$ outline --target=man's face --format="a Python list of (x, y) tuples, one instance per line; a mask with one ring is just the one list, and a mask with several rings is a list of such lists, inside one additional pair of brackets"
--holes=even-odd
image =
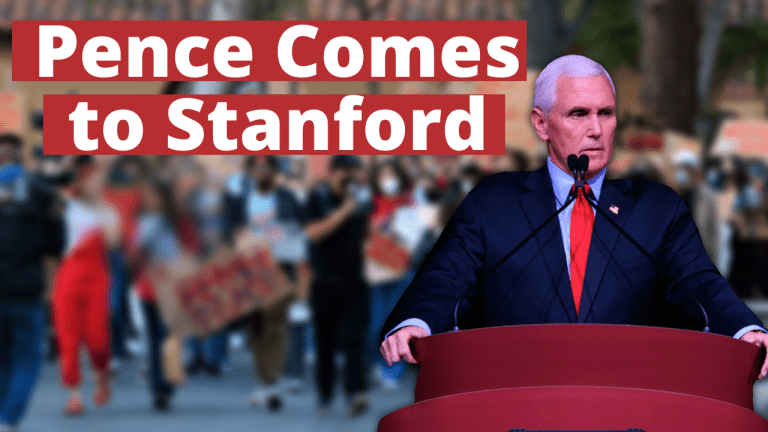
[(549, 156), (558, 167), (568, 172), (567, 158), (570, 154), (587, 155), (590, 161), (587, 178), (593, 177), (606, 167), (611, 157), (613, 140), (616, 127), (615, 99), (611, 85), (606, 77), (601, 74), (587, 77), (571, 77), (563, 76), (558, 79), (556, 90), (556, 101), (549, 115), (545, 115), (536, 107), (532, 113), (532, 119), (538, 135), (548, 143)]
[(20, 152), (14, 145), (5, 143), (0, 143), (0, 165), (4, 165), (8, 163), (12, 163), (18, 160)]
[(345, 193), (350, 184), (356, 181), (359, 173), (355, 168), (338, 167), (331, 169), (330, 178), (331, 183), (338, 193)]

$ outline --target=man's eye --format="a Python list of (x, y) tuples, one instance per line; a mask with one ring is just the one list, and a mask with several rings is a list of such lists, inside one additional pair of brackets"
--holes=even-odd
[(602, 116), (603, 115), (605, 115), (609, 116), (613, 114), (613, 111), (611, 110), (605, 110), (601, 111)]
[(586, 114), (582, 111), (576, 111), (572, 113), (572, 116), (578, 117), (582, 117)]

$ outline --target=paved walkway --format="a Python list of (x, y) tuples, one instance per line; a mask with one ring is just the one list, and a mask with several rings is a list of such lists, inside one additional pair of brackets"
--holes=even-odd
[[(342, 398), (338, 397), (331, 413), (323, 416), (315, 411), (316, 397), (313, 388), (309, 387), (300, 393), (286, 395), (283, 409), (276, 413), (250, 407), (246, 401), (256, 385), (249, 353), (243, 349), (233, 352), (231, 369), (218, 378), (201, 375), (190, 378), (186, 384), (178, 390), (172, 402), (172, 409), (166, 413), (158, 413), (153, 410), (142, 360), (136, 360), (126, 364), (114, 381), (113, 402), (106, 408), (96, 409), (88, 399), (86, 415), (79, 418), (66, 418), (61, 414), (66, 393), (60, 385), (56, 365), (47, 362), (41, 375), (29, 411), (19, 431), (50, 432), (112, 431), (141, 432), (209, 432), (268, 431), (272, 432), (327, 431), (340, 432), (349, 431), (362, 432), (375, 431), (380, 417), (413, 402), (414, 376), (408, 376), (405, 384), (398, 391), (387, 391), (378, 388), (371, 391), (371, 411), (353, 420), (347, 419)], [(754, 388), (754, 405), (757, 413), (768, 419), (768, 379), (757, 383)], [(768, 322), (768, 300), (748, 301), (748, 304), (764, 322)], [(92, 394), (91, 376), (87, 372), (84, 395), (90, 398)]]
[[(247, 401), (256, 384), (249, 358), (245, 353), (238, 354), (231, 370), (217, 378), (200, 375), (190, 378), (184, 387), (179, 388), (172, 402), (172, 409), (166, 413), (159, 413), (153, 410), (147, 382), (141, 371), (142, 367), (140, 360), (124, 367), (114, 382), (112, 403), (104, 408), (96, 408), (88, 398), (86, 415), (78, 418), (68, 418), (61, 415), (66, 394), (60, 385), (56, 366), (47, 363), (40, 377), (30, 408), (20, 428), (20, 432), (79, 432), (83, 431), (170, 432), (178, 431), (182, 432), (295, 431), (375, 431), (380, 418), (388, 413), (413, 402), (413, 381), (398, 391), (371, 390), (371, 410), (353, 421), (347, 418), (343, 399), (339, 396), (330, 414), (321, 415), (315, 411), (316, 395), (310, 387), (298, 394), (285, 395), (283, 410), (276, 413), (250, 407)], [(84, 387), (84, 397), (92, 398), (92, 378), (88, 373)]]

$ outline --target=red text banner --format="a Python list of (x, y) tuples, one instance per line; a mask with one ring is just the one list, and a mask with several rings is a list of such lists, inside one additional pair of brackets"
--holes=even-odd
[(505, 154), (504, 95), (47, 95), (44, 99), (44, 154), (88, 154), (101, 155), (124, 154), (202, 154), (421, 154), (452, 155), (461, 154), (488, 155)]
[(396, 21), (193, 21), (13, 21), (12, 74), (16, 81), (234, 81), (342, 81), (417, 81), (526, 81), (526, 23), (522, 21), (432, 21), (406, 22)]

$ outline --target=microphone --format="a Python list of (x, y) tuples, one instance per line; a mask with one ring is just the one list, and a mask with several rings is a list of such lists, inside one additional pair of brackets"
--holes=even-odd
[[(710, 333), (709, 320), (705, 309), (697, 297), (666, 269), (666, 267), (657, 260), (644, 248), (638, 243), (620, 226), (612, 219), (591, 199), (587, 198), (587, 202), (612, 225), (659, 269), (679, 287), (697, 304), (701, 311), (705, 322), (705, 326), (703, 332)], [(581, 155), (578, 159), (578, 168), (583, 179), (584, 172), (588, 171), (589, 157), (586, 155)], [(570, 167), (570, 155), (569, 157), (569, 169)]]
[[(459, 331), (458, 322), (458, 309), (462, 300), (473, 291), (490, 275), (513, 255), (533, 238), (540, 231), (560, 214), (566, 208), (575, 200), (576, 194), (574, 190), (574, 193), (569, 195), (564, 204), (553, 214), (541, 224), (507, 254), (502, 258), (492, 267), (476, 282), (463, 292), (455, 304), (454, 315), (454, 325), (453, 332)], [(567, 158), (569, 169), (575, 169), (574, 173), (580, 170), (579, 160), (576, 155), (572, 154)], [(584, 170), (586, 172), (587, 160)], [(581, 174), (582, 178), (584, 174), (582, 170)]]

